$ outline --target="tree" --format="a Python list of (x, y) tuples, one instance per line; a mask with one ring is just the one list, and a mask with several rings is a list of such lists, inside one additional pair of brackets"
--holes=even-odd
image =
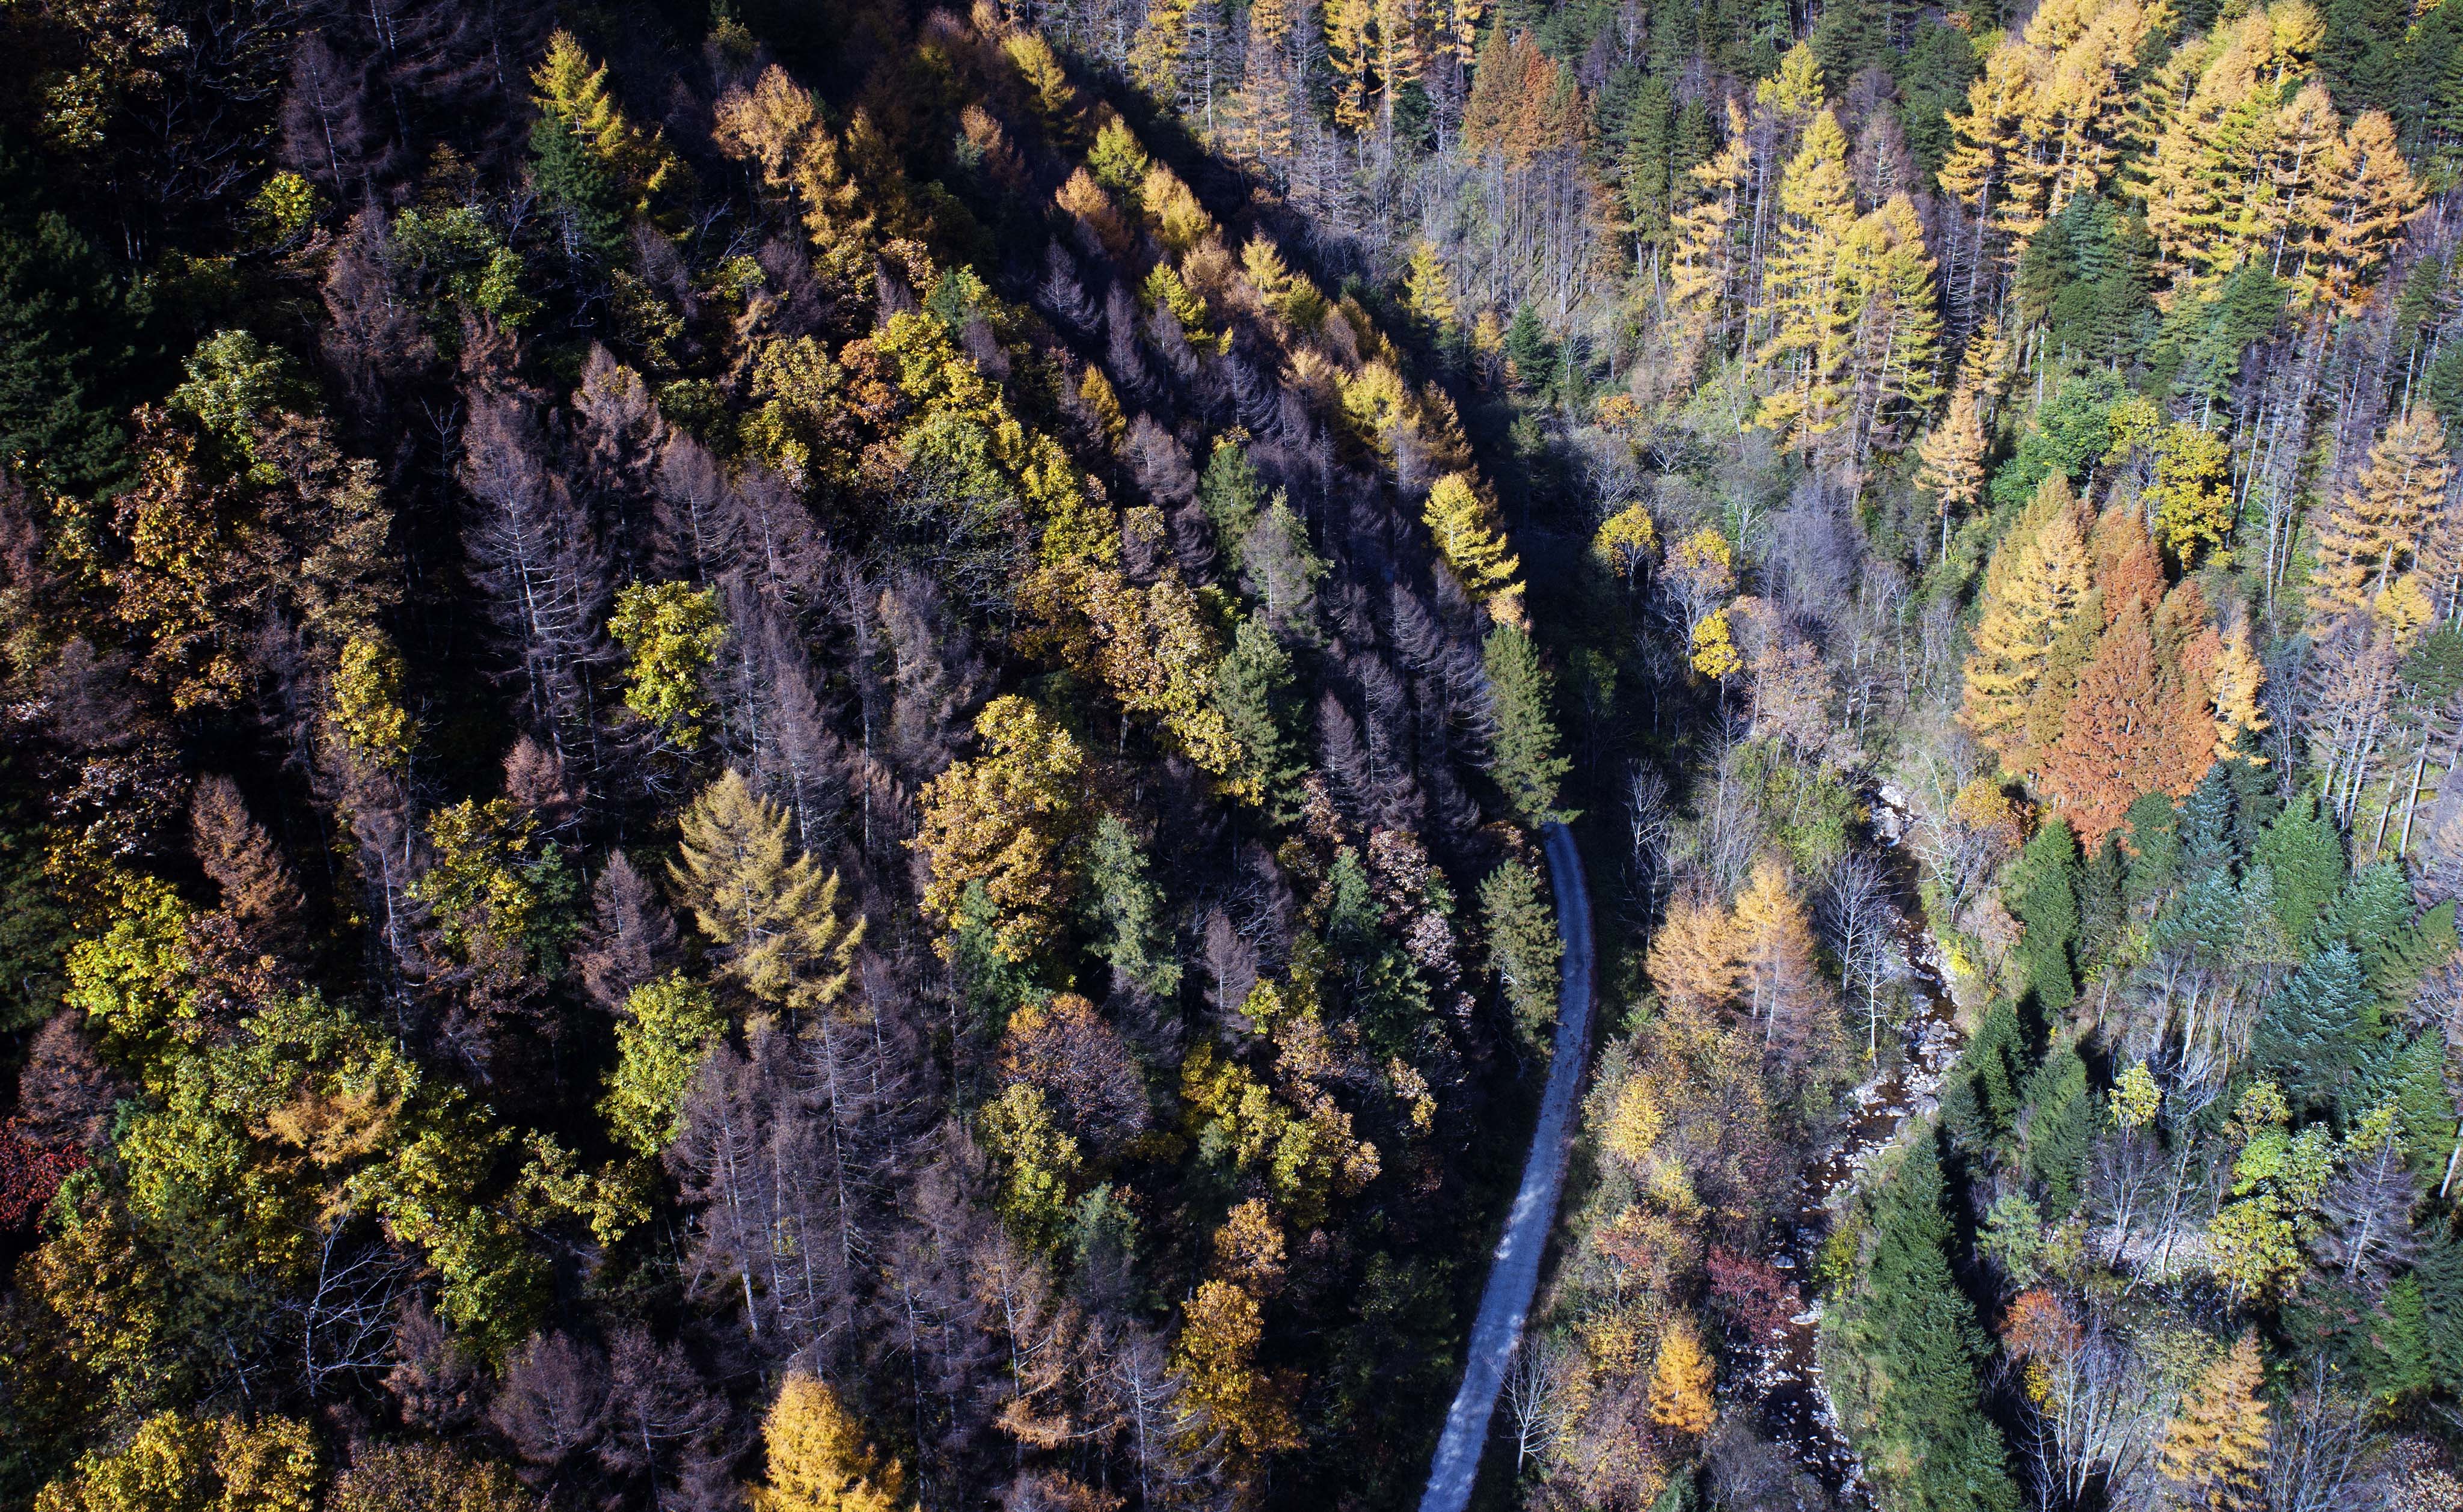
[(2309, 940), (2311, 928), (2343, 887), (2346, 867), (2342, 838), (2329, 819), (2321, 811), (2315, 794), (2304, 794), (2287, 805), (2265, 829), (2253, 850), (2252, 861), (2266, 867), (2272, 878), (2275, 913), (2287, 940), (2299, 944)]
[(2096, 846), (2120, 824), (2130, 804), (2147, 791), (2186, 787), (2187, 775), (2168, 755), (2165, 736), (2177, 730), (2146, 611), (2133, 599), (2103, 634), (2060, 721), (2060, 734), (2043, 762), (2043, 784), (2085, 846)]
[(1646, 967), (1648, 978), (1664, 1003), (1681, 1005), (1698, 1014), (1723, 1009), (1737, 1000), (1743, 991), (1744, 947), (1740, 934), (1727, 910), (1710, 898), (1678, 898), (1670, 903), (1667, 918), (1653, 936)]
[(198, 781), (190, 801), (191, 834), (198, 862), (220, 890), (222, 908), (255, 944), (278, 954), (294, 954), (305, 945), (303, 915), (307, 903), (289, 867), (267, 832), (252, 819), (236, 784), (220, 774), (208, 774)]
[(1657, 532), (1647, 507), (1639, 502), (1625, 506), (1603, 521), (1593, 536), (1592, 557), (1631, 588), (1639, 581), (1658, 545)]
[(2155, 510), (2155, 536), (2158, 543), (2186, 568), (2195, 563), (2202, 552), (2219, 547), (2231, 529), (2234, 509), (2228, 446), (2222, 435), (2185, 423), (2177, 423), (2166, 430), (2156, 457), (2154, 485), (2146, 491)]
[(905, 1504), (905, 1475), (897, 1460), (882, 1460), (834, 1390), (812, 1375), (796, 1372), (786, 1376), (762, 1424), (767, 1472), (763, 1483), (747, 1489), (754, 1512), (896, 1512)]
[(727, 1021), (706, 988), (677, 972), (637, 987), (626, 997), (617, 1029), (618, 1064), (609, 1076), (609, 1090), (601, 1107), (618, 1140), (643, 1155), (656, 1156), (673, 1142), (680, 1127), (684, 1101), (710, 1048), (727, 1029)]
[(951, 767), (919, 794), (923, 826), (911, 845), (931, 861), (931, 878), (923, 895), (923, 910), (946, 930), (958, 927), (968, 889), (978, 886), (992, 913), (992, 947), (1001, 960), (1015, 964), (1031, 961), (1053, 936), (1079, 883), (1068, 852), (1086, 821), (1079, 783), (1085, 761), (1073, 738), (1024, 698), (1006, 696), (987, 704), (974, 723), (984, 754)]
[(576, 144), (638, 215), (686, 187), (687, 170), (655, 131), (646, 138), (628, 121), (607, 89), (607, 67), (594, 64), (571, 33), (560, 29), (552, 34), (544, 59), (532, 76), (536, 92), (533, 98), (545, 122), (551, 122)]
[(47, 1485), (33, 1500), (38, 1512), (303, 1512), (317, 1506), (318, 1458), (315, 1439), (306, 1423), (272, 1415), (251, 1425), (236, 1418), (197, 1419), (167, 1412), (144, 1419), (126, 1445), (115, 1452), (88, 1455), (79, 1459), (75, 1476)]
[(1849, 364), (1855, 312), (1849, 309), (1841, 278), (1843, 247), (1855, 221), (1853, 192), (1846, 166), (1847, 142), (1835, 116), (1826, 110), (1815, 117), (1779, 184), (1781, 218), (1764, 283), (1773, 330), (1759, 360), (1778, 370), (1777, 385), (1763, 400), (1755, 422), (1782, 433), (1789, 444), (1804, 446), (1838, 427), (1844, 418), (1842, 387)]
[(338, 1477), (323, 1505), (325, 1512), (525, 1512), (534, 1504), (531, 1494), (512, 1472), (500, 1462), (473, 1459), (444, 1444), (365, 1444), (355, 1453), (351, 1467)]
[[(1457, 471), (1440, 478), (1431, 489), (1422, 514), (1443, 559), (1469, 591), (1495, 602), (1509, 602), (1518, 590), (1515, 578), (1520, 564), (1494, 521), (1493, 507), (1482, 495), (1474, 476)], [(1518, 618), (1518, 613), (1499, 612), (1499, 618)]]
[(1298, 1448), (1302, 1441), (1292, 1405), (1297, 1381), (1262, 1371), (1255, 1359), (1264, 1333), (1262, 1310), (1256, 1299), (1230, 1281), (1210, 1280), (1201, 1282), (1185, 1307), (1183, 1327), (1173, 1351), (1192, 1397), (1246, 1454), (1259, 1456)]
[(2024, 767), (2031, 753), (2027, 726), (2055, 646), (2075, 620), (2088, 585), (2088, 563), (2075, 499), (2064, 477), (2048, 477), (2024, 513), (1995, 551), (1985, 577), (1973, 650), (1965, 664), (1961, 722), (2010, 766)]
[(698, 747), (710, 708), (701, 681), (727, 638), (715, 588), (696, 590), (684, 582), (635, 583), (618, 591), (608, 632), (632, 659), (624, 702), (681, 750)]
[(1681, 1313), (1671, 1320), (1661, 1337), (1649, 1389), (1650, 1416), (1654, 1422), (1676, 1433), (1695, 1436), (1707, 1433), (1716, 1416), (1713, 1364), (1704, 1350), (1690, 1316)]
[(1765, 1046), (1779, 1045), (1793, 1052), (1800, 1049), (1821, 1026), (1818, 1019), (1827, 1004), (1815, 961), (1814, 935), (1786, 865), (1767, 854), (1755, 862), (1748, 884), (1735, 900), (1734, 926), (1741, 942), (1746, 984), (1753, 1014), (1763, 1026)]
[(1482, 928), (1490, 961), (1516, 1025), (1530, 1044), (1544, 1045), (1558, 1009), (1558, 972), (1563, 949), (1554, 916), (1537, 875), (1519, 860), (1507, 860), (1479, 884)]
[(1921, 465), (1915, 482), (1936, 498), (1941, 525), (1940, 551), (1947, 551), (1951, 519), (1973, 508), (1981, 496), (1984, 479), (1983, 464), (1987, 441), (1974, 389), (1962, 383), (1953, 394), (1948, 412), (1918, 444)]
[(1240, 621), (1232, 648), (1218, 668), (1216, 699), (1232, 734), (1245, 754), (1231, 788), (1278, 821), (1287, 821), (1297, 810), (1300, 781), (1307, 771), (1307, 760), (1294, 724), (1299, 717), (1296, 677), (1291, 659), (1263, 614), (1253, 614)]
[(2068, 821), (2056, 815), (2045, 822), (2022, 851), (2003, 890), (2005, 899), (2025, 927), (2012, 961), (2046, 1014), (2065, 1011), (2077, 994), (2071, 956), (2079, 937), (2080, 916), (2076, 893), (2080, 853)]
[(1979, 1363), (1985, 1347), (1970, 1304), (1950, 1269), (1946, 1249), (1953, 1235), (1942, 1203), (1942, 1178), (1932, 1138), (1920, 1138), (1881, 1191), (1873, 1220), (1874, 1257), (1860, 1285), (1847, 1327), (1879, 1375), (1866, 1455), (1876, 1478), (1901, 1505), (1936, 1512), (1971, 1509), (2015, 1512), (2020, 1497), (2006, 1469), (2006, 1449), (1980, 1405)]
[(730, 767), (682, 815), (680, 854), (668, 871), (679, 899), (716, 947), (722, 973), (759, 1003), (800, 1016), (829, 1008), (845, 990), (865, 924), (861, 916), (847, 923), (838, 916), (839, 877), (822, 872), (808, 854), (789, 854), (789, 815), (752, 790), (740, 772)]
[(1484, 644), (1484, 658), (1495, 724), (1491, 744), (1491, 770), (1516, 816), (1534, 827), (1565, 817), (1557, 807), (1559, 785), (1571, 767), (1570, 760), (1558, 753), (1558, 734), (1550, 709), (1552, 682), (1529, 636), (1514, 623), (1499, 623), (1491, 630)]
[(2408, 409), (2371, 447), (2368, 464), (2319, 526), (2309, 577), (2308, 605), (2313, 624), (2320, 627), (2367, 603), (2409, 563), (2426, 523), (2439, 511), (2451, 474), (2443, 427), (2434, 414)]
[(1097, 950), (1118, 974), (1146, 991), (1167, 999), (1177, 988), (1182, 975), (1162, 891), (1151, 879), (1144, 848), (1123, 820), (1107, 812), (1099, 817), (1089, 840), (1086, 858), (1087, 891), (1099, 931)]
[(2245, 1333), (2208, 1368), (2185, 1397), (2160, 1446), (2160, 1463), (2165, 1477), (2187, 1502), (2238, 1512), (2262, 1505), (2262, 1478), (2270, 1436), (2270, 1412), (2263, 1394), (2264, 1370), (2255, 1331)]

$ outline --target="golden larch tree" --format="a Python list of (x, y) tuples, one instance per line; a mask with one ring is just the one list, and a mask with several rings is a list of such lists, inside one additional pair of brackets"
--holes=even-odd
[(1987, 570), (1973, 648), (1965, 664), (1961, 720), (1974, 736), (2013, 767), (2021, 766), (2029, 744), (2027, 724), (2054, 648), (2073, 623), (2087, 590), (2087, 556), (2075, 497), (2065, 477), (2056, 474), (2046, 480), (2010, 535), (2003, 540)]
[(896, 1460), (883, 1460), (865, 1439), (861, 1425), (828, 1385), (809, 1374), (798, 1372), (788, 1375), (762, 1423), (767, 1473), (763, 1483), (747, 1489), (753, 1512), (895, 1512), (906, 1505), (904, 1471)]
[(1680, 1313), (1670, 1321), (1661, 1337), (1649, 1387), (1650, 1415), (1654, 1423), (1679, 1434), (1697, 1436), (1708, 1432), (1717, 1415), (1713, 1393), (1714, 1369), (1689, 1315)]
[(2314, 626), (2321, 627), (2369, 601), (2409, 564), (2426, 526), (2441, 508), (2452, 471), (2442, 424), (2433, 414), (2414, 408), (2397, 419), (2372, 446), (2367, 464), (2318, 528), (2308, 585), (2308, 606)]
[(2261, 1479), (2270, 1436), (2270, 1413), (2263, 1395), (2264, 1369), (2255, 1332), (2247, 1332), (2210, 1367), (2186, 1395), (2162, 1442), (2159, 1458), (2165, 1477), (2185, 1504), (2234, 1512), (2263, 1504)]

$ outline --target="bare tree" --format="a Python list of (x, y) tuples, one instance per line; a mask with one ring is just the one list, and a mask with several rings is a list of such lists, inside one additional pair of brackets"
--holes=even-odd
[(1569, 1390), (1572, 1364), (1564, 1345), (1554, 1337), (1525, 1333), (1515, 1346), (1502, 1389), (1515, 1427), (1517, 1473), (1532, 1457), (1543, 1454), (1561, 1440), (1571, 1424), (1573, 1403)]
[(1827, 943), (1840, 963), (1844, 983), (1864, 994), (1868, 1023), (1868, 1059), (1877, 1055), (1882, 989), (1905, 976), (1908, 968), (1906, 952), (1897, 933), (1900, 922), (1882, 866), (1869, 855), (1850, 855), (1837, 867), (1819, 902), (1818, 916)]

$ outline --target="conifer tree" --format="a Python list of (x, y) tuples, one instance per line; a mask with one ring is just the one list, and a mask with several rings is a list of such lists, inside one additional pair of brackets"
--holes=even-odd
[(1440, 478), (1431, 489), (1422, 515), (1444, 560), (1470, 592), (1494, 600), (1514, 594), (1519, 563), (1493, 519), (1493, 509), (1482, 494), (1474, 476), (1457, 471)]
[(1704, 1350), (1690, 1315), (1681, 1313), (1670, 1321), (1661, 1337), (1648, 1393), (1652, 1421), (1677, 1434), (1697, 1436), (1708, 1432), (1716, 1417), (1713, 1364)]
[(2043, 761), (2042, 782), (2084, 844), (2096, 845), (2119, 824), (2129, 805), (2145, 792), (2182, 783), (2186, 775), (2167, 759), (2166, 733), (2174, 727), (2147, 611), (2133, 598), (2101, 637), (2060, 723), (2060, 733)]
[(1799, 1048), (1817, 1028), (1816, 1016), (1821, 1009), (1821, 981), (1816, 968), (1814, 934), (1787, 868), (1775, 857), (1766, 856), (1756, 861), (1734, 908), (1734, 926), (1741, 942), (1746, 983), (1754, 1015), (1764, 1026), (1764, 1044)]
[(1572, 763), (1560, 753), (1551, 708), (1552, 682), (1528, 634), (1512, 623), (1499, 623), (1489, 633), (1483, 650), (1495, 723), (1491, 744), (1491, 771), (1516, 815), (1526, 824), (1539, 825), (1565, 817), (1557, 808), (1559, 787)]
[(790, 1372), (762, 1423), (767, 1472), (763, 1483), (750, 1488), (750, 1501), (756, 1512), (897, 1512), (905, 1505), (905, 1475), (897, 1460), (883, 1461), (865, 1439), (862, 1427), (830, 1387), (808, 1373)]
[(2168, 1429), (2158, 1457), (2166, 1478), (2186, 1503), (2234, 1512), (2263, 1504), (2262, 1478), (2270, 1436), (2270, 1415), (2264, 1393), (2264, 1370), (2255, 1331), (2245, 1333), (2207, 1370), (2183, 1399), (2178, 1413)]
[(1309, 767), (1297, 729), (1298, 710), (1293, 663), (1262, 614), (1253, 614), (1241, 621), (1232, 648), (1220, 664), (1216, 699), (1232, 734), (1245, 754), (1231, 787), (1276, 819), (1288, 818), (1297, 809), (1299, 781)]
[(584, 152), (636, 213), (643, 213), (685, 188), (687, 171), (656, 131), (646, 137), (627, 119), (609, 93), (606, 65), (594, 63), (570, 32), (560, 29), (552, 34), (545, 57), (532, 76), (536, 91), (533, 100), (546, 119), (554, 121)]
[(2066, 819), (2057, 815), (2046, 820), (2021, 853), (2004, 888), (2005, 899), (2025, 929), (2012, 961), (2044, 1011), (2055, 1014), (2068, 1007), (2076, 994), (2071, 953), (2078, 940), (2081, 921), (2077, 894), (2080, 850)]
[(1739, 198), (1753, 178), (1753, 161), (1748, 124), (1739, 106), (1732, 99), (1728, 105), (1726, 140), (1717, 154), (1689, 171), (1700, 198), (1673, 217), (1671, 235), (1676, 248), (1670, 270), (1669, 302), (1687, 313), (1706, 332), (1723, 324), (1725, 305), (1738, 281)]
[(1974, 507), (1981, 497), (1986, 439), (1975, 390), (1962, 382), (1953, 393), (1948, 411), (1919, 443), (1918, 486), (1934, 494), (1941, 527), (1937, 554), (1948, 551), (1951, 522)]
[(1763, 401), (1755, 421), (1782, 434), (1791, 444), (1806, 446), (1842, 423), (1842, 387), (1850, 360), (1854, 318), (1842, 281), (1842, 254), (1855, 218), (1853, 190), (1846, 164), (1847, 142), (1835, 116), (1825, 109), (1812, 119), (1801, 147), (1788, 164), (1778, 189), (1781, 218), (1764, 279), (1764, 299), (1771, 313), (1771, 333), (1759, 359), (1776, 372), (1776, 386)]
[(1711, 898), (1680, 897), (1671, 902), (1660, 928), (1653, 933), (1646, 964), (1647, 979), (1664, 1003), (1704, 1015), (1727, 1007), (1741, 996), (1744, 977), (1743, 942), (1729, 911)]
[(679, 899), (718, 950), (722, 972), (759, 1002), (801, 1014), (828, 1007), (844, 992), (864, 926), (861, 916), (848, 924), (839, 918), (837, 873), (824, 873), (808, 854), (790, 854), (790, 815), (753, 791), (739, 771), (730, 767), (682, 816), (680, 853), (668, 870)]
[(1995, 551), (1985, 576), (1973, 651), (1965, 663), (1962, 723), (2009, 766), (2024, 766), (2029, 749), (2027, 720), (2042, 685), (2053, 648), (2075, 620), (2087, 588), (2087, 559), (2075, 500), (2064, 474), (2047, 476), (2030, 506)]
[(1857, 1294), (1851, 1328), (1886, 1381), (1873, 1406), (1872, 1438), (1866, 1459), (1893, 1504), (1933, 1512), (2016, 1512), (2021, 1499), (2006, 1469), (2006, 1449), (1982, 1409), (1979, 1366), (1986, 1346), (1970, 1304), (1951, 1271), (1946, 1254), (1954, 1235), (1943, 1206), (1942, 1177), (1933, 1139), (1921, 1137), (1882, 1190), (1874, 1217), (1874, 1257)]
[(1123, 821), (1108, 812), (1098, 819), (1086, 849), (1087, 894), (1098, 930), (1097, 950), (1117, 973), (1155, 996), (1167, 998), (1178, 986), (1181, 975), (1162, 891), (1152, 879), (1143, 848)]
[(1852, 390), (1852, 447), (1859, 461), (1870, 449), (1896, 450), (1918, 417), (1928, 411), (1939, 395), (1940, 328), (1933, 279), (1936, 269), (1912, 203), (1901, 192), (1853, 226), (1842, 249), (1842, 297), (1854, 315), (1848, 357)]
[(2331, 821), (2321, 811), (2315, 793), (2296, 797), (2268, 826), (2254, 848), (2252, 859), (2271, 872), (2275, 911), (2287, 940), (2305, 946), (2313, 925), (2344, 886), (2345, 859), (2342, 841)]
[(1515, 1022), (1529, 1044), (1544, 1048), (1557, 1014), (1561, 940), (1541, 881), (1532, 869), (1518, 860), (1507, 860), (1490, 874), (1479, 886), (1482, 928), (1490, 963)]
[(2319, 527), (2309, 577), (2308, 603), (2313, 625), (2321, 627), (2368, 602), (2409, 564), (2426, 524), (2441, 507), (2452, 473), (2443, 426), (2434, 415), (2413, 408), (2393, 421), (2370, 449), (2368, 464)]

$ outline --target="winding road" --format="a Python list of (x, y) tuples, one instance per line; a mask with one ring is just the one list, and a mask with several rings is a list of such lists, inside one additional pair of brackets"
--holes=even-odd
[(1591, 912), (1579, 852), (1565, 825), (1552, 822), (1543, 832), (1563, 951), (1558, 1026), (1550, 1072), (1518, 1190), (1504, 1228), (1471, 1329), (1465, 1376), (1443, 1428), (1419, 1512), (1464, 1512), (1471, 1498), (1495, 1402), (1535, 1295), (1566, 1170), (1579, 1090), (1585, 1068), (1593, 1005), (1594, 961)]

